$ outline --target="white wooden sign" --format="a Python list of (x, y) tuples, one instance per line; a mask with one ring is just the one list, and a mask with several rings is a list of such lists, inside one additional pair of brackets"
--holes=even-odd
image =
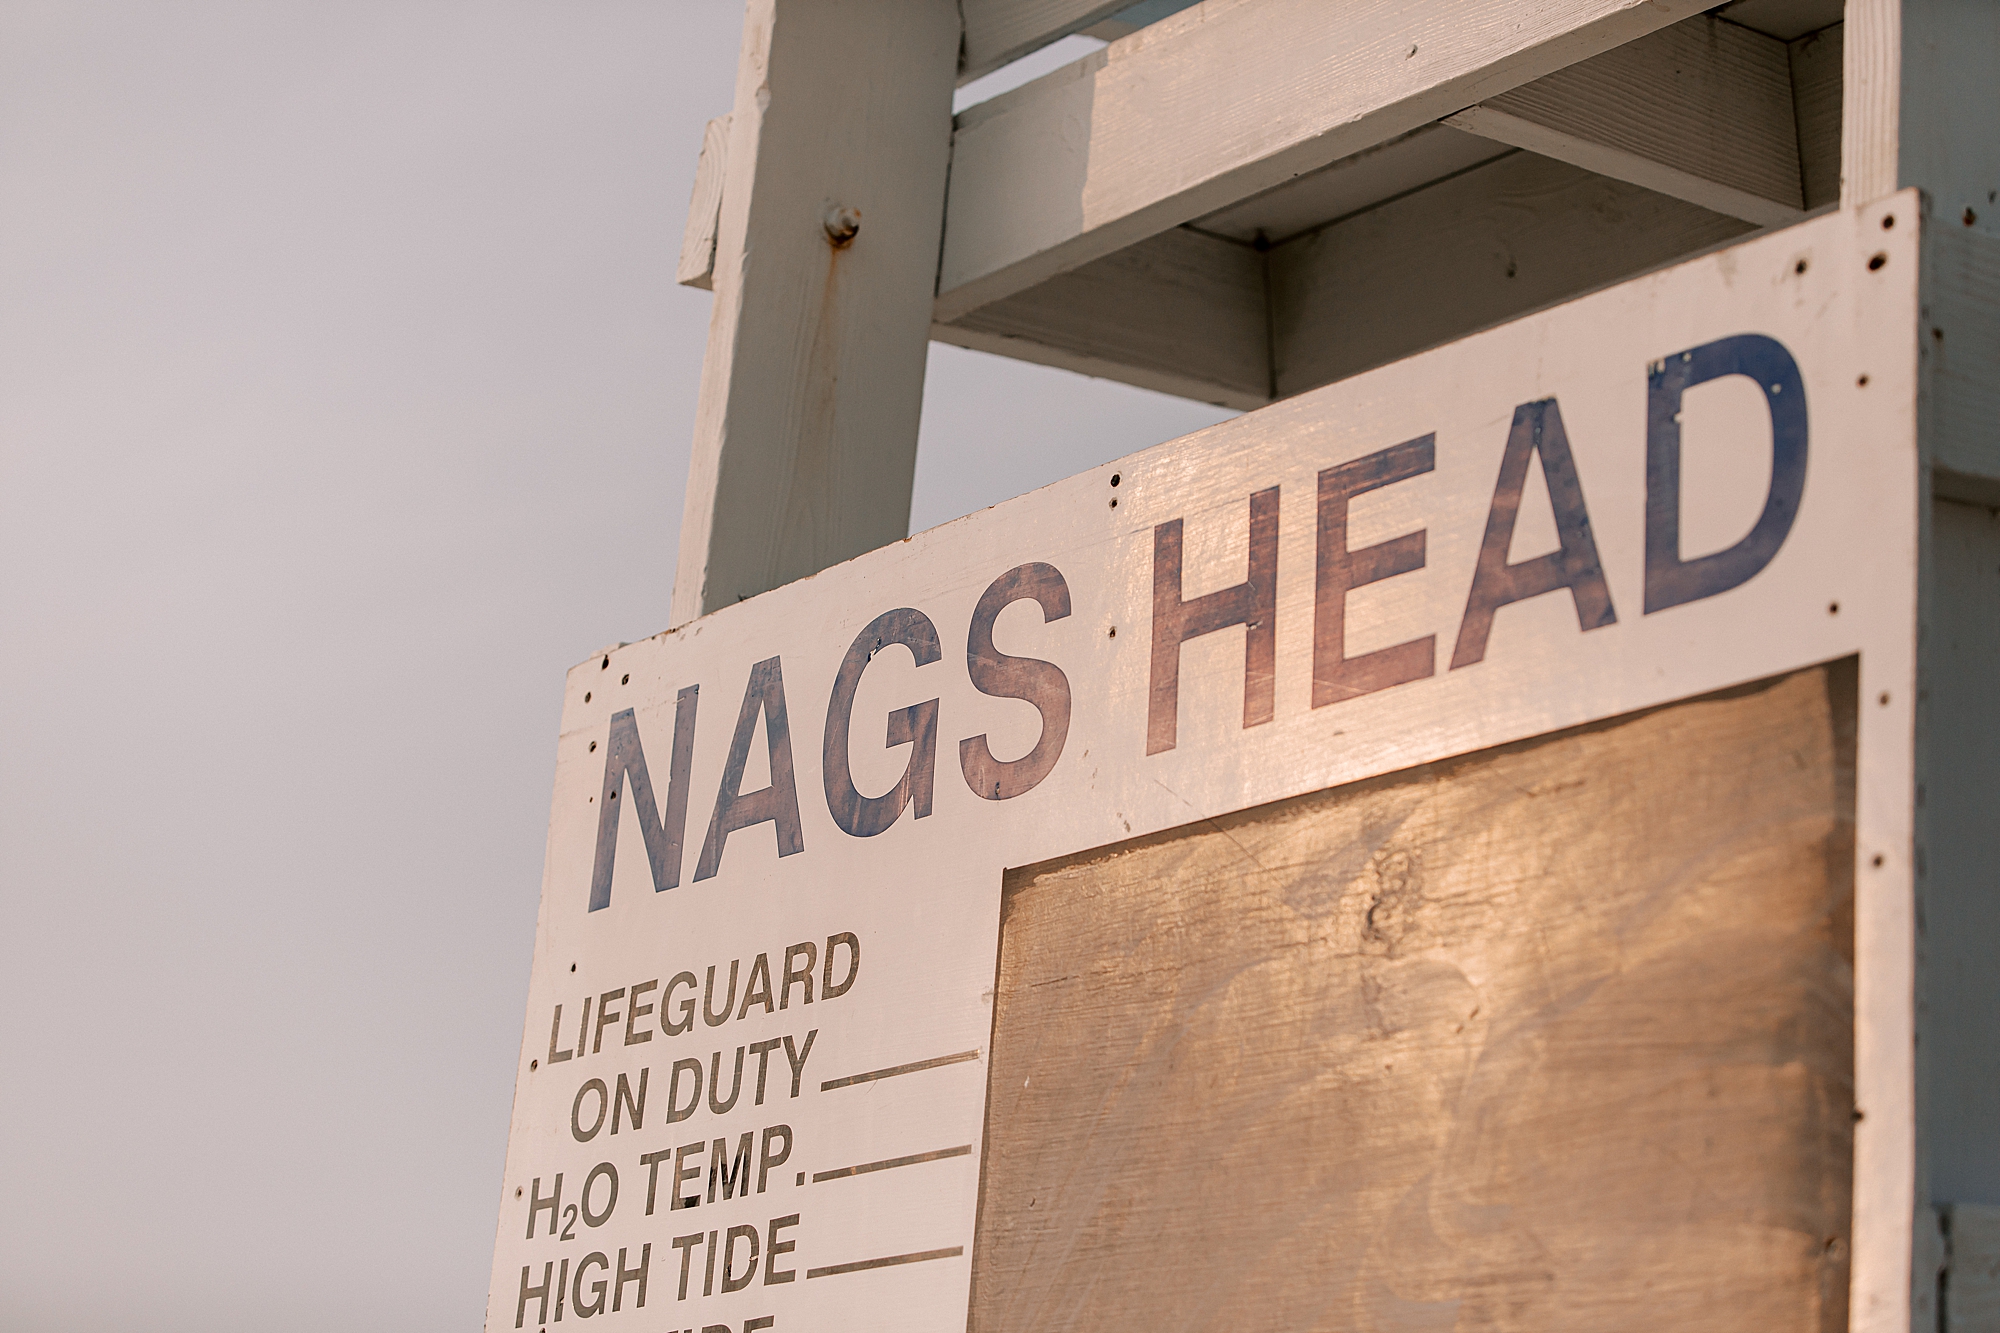
[(1861, 684), (1857, 865), (1855, 1293), (1906, 1292), (1911, 1144), (1910, 818), (1919, 474), (1916, 452), (1917, 201), (1908, 193), (1716, 252), (1101, 467), (577, 666), (567, 681), (542, 902), (489, 1299), (491, 1330), (607, 1316), (617, 1327), (702, 1330), (963, 1328), (978, 1201), (1002, 870), (1858, 653)]

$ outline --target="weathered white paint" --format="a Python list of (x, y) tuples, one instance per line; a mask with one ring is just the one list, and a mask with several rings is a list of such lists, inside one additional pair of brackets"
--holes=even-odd
[(729, 116), (710, 119), (705, 127), (682, 244), (676, 268), (676, 283), (706, 290), (711, 289), (721, 205)]
[[(2000, 54), (2000, 7), (1954, 0), (1847, 0), (1843, 30), (1842, 201), (1847, 207), (1897, 190), (1925, 192), (1929, 280), (1925, 291), (1923, 435), (1931, 481), (1943, 502), (1926, 509), (1926, 644), (1943, 692), (1931, 694), (1920, 737), (1919, 791), (1967, 783), (1980, 795), (1994, 787), (1993, 747), (1970, 744), (1987, 710), (1984, 693), (1953, 689), (1950, 655), (1938, 638), (1976, 633), (1959, 620), (1977, 613), (1978, 599), (1943, 593), (1977, 587), (1968, 570), (1952, 571), (1950, 537), (1968, 518), (1951, 500), (2000, 501), (2000, 449), (1994, 435), (1996, 324), (1993, 249), (2000, 231), (2000, 85), (1991, 75)], [(1997, 945), (1993, 922), (1976, 907), (1991, 889), (1978, 838), (1992, 816), (1992, 803), (1967, 797), (1938, 810), (1925, 803), (1919, 832), (1928, 870), (1920, 891), (1941, 909), (1931, 924), (1953, 934), (1926, 942), (1919, 1048), (1928, 1063), (1965, 1050), (1965, 1029), (2000, 1006), (1988, 968), (1965, 968), (1966, 952), (1989, 958)], [(1922, 1092), (1919, 1141), (1947, 1156), (1918, 1163), (1928, 1202), (1954, 1203), (1965, 1180), (1991, 1180), (2000, 1169), (1990, 1125), (1968, 1126), (1965, 1105), (1949, 1093), (1968, 1072), (1955, 1060), (1918, 1070)], [(1922, 1263), (1897, 1287), (1886, 1269), (1857, 1306), (1857, 1328), (1899, 1301), (1919, 1319), (1938, 1294)]]
[(1897, 189), (1899, 182), (1899, 137), (1903, 86), (1903, 0), (1847, 0), (1843, 22), (1842, 203), (1851, 204), (1879, 198)]
[[(1275, 246), (1264, 252), (1187, 227), (1171, 229), (933, 329), (936, 339), (1245, 410), (1324, 384), (1667, 262), (1744, 233), (1749, 223), (1537, 155), (1512, 153)], [(1453, 140), (1478, 143), (1472, 136), (1441, 128)]]
[[(960, 28), (955, 0), (926, 0), (890, 7), (862, 0), (753, 0), (749, 7), (729, 130), (714, 271), (714, 298), (682, 527), (671, 617), (678, 624), (906, 535), (949, 145), (950, 105)], [(842, 209), (859, 222), (845, 246), (832, 244), (828, 227)]]
[[(1243, 409), (1295, 394), (1673, 260), (1751, 229), (1748, 222), (1536, 154), (1521, 154), (1442, 125), (1428, 128), (1183, 228), (1172, 228), (931, 329), (933, 338)], [(1279, 240), (1266, 250), (1210, 234), (1211, 226)], [(1408, 193), (1391, 188), (1410, 171), (1445, 177)], [(1401, 194), (1372, 208), (1343, 208), (1365, 195)]]
[(1654, 192), (1535, 155), (1520, 153), (1500, 159), (1278, 247), (1269, 255), (1278, 395), (1301, 392), (1735, 237), (1748, 229), (1745, 223)]
[(1446, 118), (1444, 123), (1761, 225), (1783, 225), (1803, 215), (1799, 149), (1787, 47), (1775, 38), (1700, 15), (1595, 56)]
[(1970, 228), (2000, 237), (2000, 136), (1992, 129), (2000, 120), (2000, 84), (1990, 74), (2000, 56), (2000, 7), (1954, 0), (1849, 0), (1844, 37), (1843, 200), (1865, 200), (1912, 185), (1928, 192), (1935, 216), (1963, 220), (1970, 209)]
[(1260, 235), (1267, 244), (1277, 246), (1315, 228), (1352, 215), (1507, 154), (1508, 146), (1440, 124), (1428, 125), (1335, 162), (1251, 198), (1189, 222), (1191, 228), (1245, 242), (1255, 242)]
[[(984, 1058), (823, 1092), (815, 1082), (986, 1047), (1002, 870), (1857, 653), (1860, 665), (1856, 891), (1855, 1327), (1906, 1330), (1915, 1191), (1913, 814), (1918, 534), (1917, 199), (1910, 194), (1767, 235), (1267, 408), (981, 512), (576, 667), (566, 686), (542, 904), (493, 1271), (488, 1326), (510, 1329), (522, 1268), (653, 1244), (648, 1320), (688, 1328), (765, 1316), (828, 1327), (937, 1328), (964, 1318), (985, 1092)], [(1795, 524), (1771, 565), (1738, 588), (1651, 615), (1641, 613), (1647, 374), (1662, 357), (1748, 330), (1782, 340), (1800, 367), (1812, 424), (1809, 478)], [(1513, 410), (1552, 396), (1558, 401), (1619, 619), (1585, 634), (1562, 593), (1502, 609), (1484, 662), (1446, 670)], [(1435, 634), (1438, 674), (1321, 709), (1310, 708), (1317, 471), (1434, 433), (1436, 469), (1357, 504), (1350, 547), (1426, 530), (1426, 564), (1348, 600), (1349, 655)], [(584, 1062), (545, 1066), (553, 1006), (845, 931), (864, 942), (861, 980), (841, 999), (626, 1047), (616, 1036)], [(1148, 756), (1147, 703), (1155, 525), (1185, 521), (1185, 597), (1243, 578), (1247, 496), (1279, 489), (1274, 719), (1244, 728), (1244, 635), (1224, 630), (1183, 647), (1177, 748)], [(995, 576), (1031, 560), (1062, 570), (1072, 613), (1046, 624), (1032, 606), (1007, 611), (995, 631), (1000, 650), (1060, 665), (1074, 701), (1063, 755), (1042, 785), (1013, 800), (981, 800), (958, 776), (956, 741), (983, 733), (1003, 758), (1023, 754), (1038, 735), (1034, 709), (974, 691), (959, 654), (974, 603)], [(840, 833), (823, 793), (819, 743), (831, 681), (861, 627), (893, 607), (917, 608), (941, 634), (942, 660), (918, 668), (899, 646), (876, 653), (858, 693), (849, 756), (864, 793), (894, 785), (911, 750), (879, 743), (878, 719), (919, 699), (938, 700), (935, 809), (865, 840)], [(584, 1080), (651, 1067), (657, 1115), (669, 1061), (817, 1027), (802, 1096), (581, 1143), (570, 1132), (572, 1102)], [(586, 911), (610, 721), (632, 708), (663, 800), (678, 692), (700, 686), (681, 883), (655, 893), (634, 817), (625, 816), (607, 909)], [(780, 858), (764, 825), (734, 834), (714, 879), (690, 880), (752, 663), (782, 662), (804, 851)], [(787, 1169), (815, 1172), (966, 1144), (966, 1155), (802, 1186), (783, 1173), (747, 1200), (647, 1220), (638, 1153), (744, 1132), (779, 1119), (797, 1134)], [(1758, 509), (1761, 414), (1731, 414), (1729, 391), (1693, 412), (1689, 479), (1687, 555), (1728, 544)], [(794, 1213), (798, 1281), (680, 1302), (670, 1237)], [(525, 1187), (563, 1171), (569, 1190), (608, 1159), (624, 1174), (619, 1210), (577, 1243), (524, 1239)], [(951, 1256), (807, 1281), (803, 1269), (957, 1248)], [(767, 782), (761, 726), (752, 725), (747, 791)], [(1523, 524), (1520, 558), (1550, 546)]]
[(967, 82), (1072, 33), (1078, 32), (1129, 6), (1132, 0), (962, 0), (964, 31), (959, 82)]
[(1211, 0), (1113, 43), (1092, 57), (968, 111), (958, 119), (937, 314), (941, 323), (1172, 226), (1211, 212), (1701, 11), (1706, 0), (1548, 0), (1526, 8), (1511, 0), (1367, 0), (1331, 8), (1319, 0)]
[(1784, 225), (1801, 217), (1804, 210), (1720, 183), (1702, 175), (1669, 166), (1641, 153), (1610, 146), (1588, 135), (1497, 109), (1487, 103), (1446, 118), (1446, 124), (1562, 162), (1761, 225)]
[(1901, 74), (1896, 188), (1921, 187), (1930, 197), (1934, 216), (2000, 240), (2000, 80), (1993, 76), (2000, 63), (2000, 6), (1969, 0), (1902, 0)]
[[(1391, 248), (1479, 262), (1450, 232), (1465, 225), (1464, 185), (1447, 179), (1517, 145), (1728, 215), (1765, 223), (1798, 217), (1801, 144), (1810, 147), (1821, 176), (1838, 171), (1838, 34), (1802, 39), (1790, 53), (1773, 37), (1699, 15), (1551, 74), (1449, 118), (1451, 124), (1482, 129), (1490, 139), (1439, 124), (1423, 126), (1194, 221), (1195, 230), (1279, 248), (1270, 259), (1235, 253), (1174, 228), (954, 318), (950, 292), (937, 302), (933, 338), (1244, 409), (1618, 277), (1732, 234), (1694, 212), (1659, 218), (1667, 231), (1655, 237), (1646, 226), (1660, 210), (1635, 193), (1624, 205), (1502, 189), (1485, 230), (1520, 232), (1529, 249), (1549, 250), (1553, 265), (1508, 243), (1502, 262), (1539, 270), (1523, 283), (1511, 272), (1489, 292), (1476, 273), (1430, 282), (1434, 264), (1400, 268), (1410, 257), (1343, 254), (1342, 273), (1327, 270), (1328, 239), (1304, 234), (1436, 180), (1439, 196), (1410, 203), (1393, 235), (1421, 237), (1421, 244)], [(1377, 285), (1392, 278), (1438, 289), (1421, 301), (1391, 303), (1390, 322), (1424, 325), (1417, 337), (1381, 333), (1382, 311), (1352, 321), (1317, 298), (1329, 280)], [(702, 222), (721, 172), (702, 170), (683, 252), (683, 280), (704, 283)], [(1342, 350), (1346, 323), (1364, 324), (1373, 359), (1357, 360)], [(1794, 88), (1791, 70), (1804, 64), (1810, 87)], [(966, 189), (970, 170), (961, 152), (958, 189)], [(721, 156), (718, 145), (704, 150), (704, 164)]]
[[(1514, 153), (1286, 241), (1264, 252), (1187, 227), (1172, 229), (933, 329), (933, 338), (1244, 410), (1307, 390), (1684, 256), (1745, 232), (1746, 222), (1537, 155)], [(1454, 130), (1438, 130), (1455, 140), (1479, 142)]]
[(1266, 258), (1248, 245), (1176, 227), (969, 314), (956, 324), (933, 326), (932, 338), (1239, 409), (1254, 408), (1270, 401), (1269, 315), (1265, 280)]

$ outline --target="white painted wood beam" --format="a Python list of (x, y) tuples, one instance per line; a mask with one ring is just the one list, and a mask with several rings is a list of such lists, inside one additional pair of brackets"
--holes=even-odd
[(1264, 251), (1184, 227), (1170, 230), (933, 329), (934, 339), (1244, 410), (1319, 387), (1741, 235), (1753, 225), (1644, 188), (1531, 154), (1513, 152)]
[(1778, 39), (1708, 16), (1698, 16), (1583, 61), (1445, 118), (1448, 125), (1764, 226), (1784, 225), (1804, 216), (1799, 144), (1787, 45)]
[(906, 536), (951, 133), (950, 110), (960, 32), (956, 0), (750, 0), (729, 128), (713, 274), (715, 300), (704, 366), (672, 607), (675, 625)]
[(1321, 0), (1210, 0), (1122, 39), (1082, 62), (967, 111), (958, 121), (937, 312), (944, 323), (1065, 271), (1707, 9), (1713, 0), (1357, 0), (1335, 6)]
[(1129, 6), (1133, 0), (962, 0), (963, 32), (959, 81), (965, 83), (1061, 38), (1081, 30)]
[(1515, 153), (1275, 248), (1268, 256), (1276, 387), (1281, 398), (1340, 380), (1742, 235), (1750, 225), (1680, 200), (1535, 155)]
[(935, 326), (935, 339), (1242, 410), (1270, 402), (1269, 327), (1264, 278), (1265, 257), (1247, 245), (1177, 227), (968, 315), (960, 324)]
[(1848, 0), (1844, 15), (1842, 159), (1842, 204), (1849, 207), (1885, 196), (1898, 188), (1898, 145), (1902, 83), (1903, 6), (1901, 0)]

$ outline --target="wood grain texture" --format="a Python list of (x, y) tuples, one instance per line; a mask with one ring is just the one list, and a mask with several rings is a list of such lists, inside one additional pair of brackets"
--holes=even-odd
[(1876, 200), (1898, 188), (1919, 187), (1930, 196), (1935, 216), (1963, 219), (1969, 209), (1974, 228), (2000, 237), (2000, 137), (1992, 128), (2000, 119), (2000, 82), (1992, 74), (2000, 55), (2000, 6), (1957, 0), (1848, 0), (1844, 25), (1843, 202)]
[(1519, 152), (1279, 247), (1270, 255), (1276, 383), (1281, 398), (1360, 372), (1737, 236), (1750, 229), (1746, 222), (1539, 156)]
[(1783, 225), (1802, 215), (1799, 147), (1787, 47), (1777, 39), (1707, 16), (1697, 16), (1575, 64), (1447, 118), (1450, 125), (1763, 225)]
[(1387, 0), (1358, 0), (1331, 7), (1322, 0), (1210, 0), (1120, 40), (1079, 63), (969, 110), (958, 119), (938, 295), (943, 322), (1198, 216), (1204, 215), (1703, 10), (1707, 0)]
[(933, 329), (934, 338), (1243, 409), (1269, 402), (1270, 362), (1263, 257), (1249, 246), (1177, 227), (967, 315), (956, 324)]
[[(692, 449), (671, 615), (676, 625), (906, 536), (939, 235), (950, 149), (950, 108), (960, 26), (955, 0), (927, 0), (888, 7), (863, 0), (752, 0), (748, 8), (729, 132), (714, 269), (714, 298)], [(860, 228), (844, 246), (830, 241), (829, 219), (837, 209), (853, 210)]]
[(1788, 51), (1798, 138), (1804, 205), (1809, 210), (1840, 202), (1843, 40), (1844, 25), (1836, 24), (1788, 43)]
[(1846, 0), (1843, 24), (1843, 70), (1841, 203), (1848, 207), (1878, 199), (1898, 189), (1902, 83), (1903, 0)]
[(727, 148), (729, 116), (710, 119), (705, 127), (676, 274), (677, 284), (711, 290)]
[(1845, 1330), (1852, 1089), (1852, 671), (1842, 664), (1191, 826), (1099, 853), (1010, 873), (1004, 901), (981, 1206), (973, 1264), (971, 1333), (1105, 1328)]

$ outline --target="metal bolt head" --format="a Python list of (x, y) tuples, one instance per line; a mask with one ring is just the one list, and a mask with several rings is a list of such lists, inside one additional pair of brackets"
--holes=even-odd
[(830, 243), (836, 248), (844, 248), (856, 237), (861, 223), (861, 212), (851, 206), (829, 205), (823, 217), (823, 225)]

